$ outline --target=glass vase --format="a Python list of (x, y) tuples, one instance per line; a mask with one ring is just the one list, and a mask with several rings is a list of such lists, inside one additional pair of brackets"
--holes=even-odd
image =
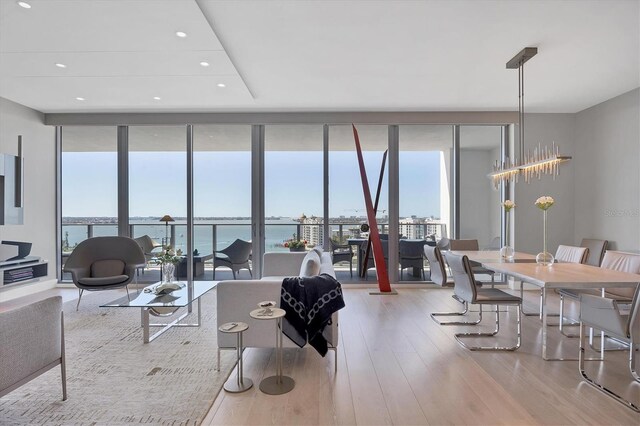
[(505, 244), (500, 250), (500, 255), (502, 259), (509, 261), (513, 260), (514, 256), (514, 248), (510, 246), (510, 212), (506, 212)]
[(175, 264), (168, 262), (162, 264), (162, 283), (170, 283), (174, 281)]
[(543, 210), (543, 251), (537, 254), (536, 258), (536, 262), (538, 265), (547, 266), (554, 264), (554, 256), (547, 251), (547, 210)]

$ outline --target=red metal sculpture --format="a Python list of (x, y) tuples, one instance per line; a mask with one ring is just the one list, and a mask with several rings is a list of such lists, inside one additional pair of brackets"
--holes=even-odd
[[(374, 261), (378, 278), (378, 283), (380, 292), (393, 294), (390, 284), (388, 275), (376, 219), (376, 212), (373, 205), (365, 168), (362, 151), (357, 130), (353, 124), (352, 125), (361, 178), (369, 228), (369, 237), (373, 250)], [(379, 183), (378, 190), (379, 195), (380, 185)]]

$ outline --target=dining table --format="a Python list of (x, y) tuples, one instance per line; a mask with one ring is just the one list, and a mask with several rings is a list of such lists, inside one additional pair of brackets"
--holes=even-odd
[(602, 289), (616, 287), (627, 287), (634, 288), (640, 284), (640, 275), (612, 270), (584, 264), (568, 263), (556, 263), (546, 266), (531, 262), (524, 262), (492, 261), (481, 261), (483, 267), (494, 271), (534, 285), (542, 289), (542, 359), (547, 360), (577, 360), (577, 358), (551, 358), (548, 353), (548, 321), (547, 296), (548, 290), (561, 289)]

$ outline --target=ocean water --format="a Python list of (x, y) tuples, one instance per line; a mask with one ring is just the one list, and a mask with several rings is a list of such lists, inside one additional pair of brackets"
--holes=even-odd
[[(216, 249), (220, 250), (226, 247), (236, 239), (241, 239), (247, 241), (251, 241), (251, 225), (250, 220), (213, 220), (211, 221), (196, 221), (194, 225), (194, 247), (202, 254), (212, 254), (214, 246), (213, 224), (215, 225), (216, 239)], [(289, 251), (282, 245), (285, 241), (289, 240), (296, 231), (298, 223), (289, 219), (267, 220), (265, 228), (265, 251)], [(148, 235), (159, 243), (165, 238), (166, 229), (164, 224), (159, 224), (154, 220), (144, 221), (131, 222), (133, 226), (133, 237)], [(63, 224), (62, 237), (64, 242), (66, 238), (71, 248), (88, 237), (88, 225), (69, 225)], [(172, 224), (175, 228), (176, 249), (186, 250), (186, 225), (184, 221), (177, 221)], [(93, 236), (106, 236), (117, 235), (117, 225), (112, 224), (93, 225)], [(171, 224), (168, 232), (171, 234)]]

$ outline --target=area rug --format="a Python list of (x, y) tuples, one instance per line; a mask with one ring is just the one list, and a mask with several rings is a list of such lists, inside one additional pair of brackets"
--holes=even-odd
[(83, 298), (79, 312), (75, 312), (75, 301), (64, 303), (68, 401), (61, 401), (60, 368), (55, 368), (0, 399), (0, 425), (42, 424), (63, 425), (108, 425), (129, 424), (192, 425), (201, 423), (235, 364), (235, 352), (222, 350), (221, 371), (216, 371), (216, 318), (215, 289), (202, 297), (202, 327), (181, 327), (171, 329), (149, 344), (143, 344), (140, 323), (140, 310), (136, 308), (100, 308), (99, 304), (119, 298), (118, 292), (101, 292)]

